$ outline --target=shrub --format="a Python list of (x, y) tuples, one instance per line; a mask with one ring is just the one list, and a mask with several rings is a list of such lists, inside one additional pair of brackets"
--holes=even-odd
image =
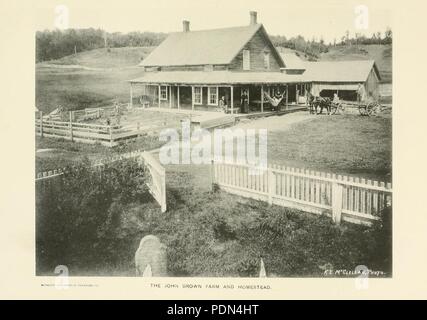
[(72, 268), (94, 268), (104, 265), (112, 265), (120, 260), (115, 251), (115, 247), (121, 245), (115, 241), (121, 238), (120, 229), (120, 220), (122, 214), (131, 203), (139, 202), (146, 192), (144, 171), (135, 160), (131, 159), (106, 165), (101, 169), (94, 169), (87, 160), (71, 168), (61, 177), (48, 179), (37, 183), (36, 188), (36, 213), (37, 227), (36, 231), (37, 265), (38, 271), (52, 271), (56, 265), (64, 264)]

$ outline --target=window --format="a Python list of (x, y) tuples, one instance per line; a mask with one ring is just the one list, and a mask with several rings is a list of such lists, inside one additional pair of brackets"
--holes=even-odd
[(167, 91), (168, 87), (166, 86), (160, 86), (160, 100), (167, 100), (168, 98), (168, 89)]
[(194, 87), (194, 104), (196, 104), (201, 105), (202, 103), (202, 87)]
[(270, 53), (268, 52), (264, 52), (264, 68), (266, 69), (270, 69)]
[(250, 70), (250, 51), (248, 50), (243, 50), (243, 70)]
[(211, 105), (218, 105), (218, 87), (208, 87), (208, 104)]

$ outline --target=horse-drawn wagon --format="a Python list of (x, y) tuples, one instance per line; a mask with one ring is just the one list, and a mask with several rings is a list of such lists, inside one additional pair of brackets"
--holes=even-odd
[(332, 115), (336, 113), (337, 111), (342, 112), (344, 111), (344, 106), (341, 101), (336, 101), (331, 99), (327, 97), (314, 96), (310, 96), (308, 100), (308, 107), (310, 114), (322, 114), (324, 108), (325, 109), (326, 109), (328, 115)]
[(360, 115), (365, 116), (370, 116), (382, 112), (385, 108), (376, 100), (368, 99), (370, 100), (356, 102), (350, 101), (337, 100), (333, 100), (327, 97), (314, 96), (310, 96), (308, 100), (308, 109), (311, 114), (322, 114), (324, 108), (326, 110), (328, 115), (333, 115), (338, 111), (342, 114), (346, 108), (357, 108)]

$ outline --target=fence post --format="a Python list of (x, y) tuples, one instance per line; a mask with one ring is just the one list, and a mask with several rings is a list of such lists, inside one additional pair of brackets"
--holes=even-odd
[(162, 213), (166, 212), (167, 208), (166, 207), (166, 175), (164, 170), (161, 174), (161, 189), (162, 187), (161, 194), (162, 194), (161, 199), (161, 211)]
[(112, 127), (110, 123), (109, 128), (110, 143), (111, 148), (113, 145), (113, 140), (112, 131)]
[(342, 207), (343, 189), (343, 185), (342, 185), (335, 182), (332, 185), (332, 219), (335, 224), (340, 224), (341, 220)]
[(44, 112), (40, 111), (40, 136), (43, 137), (43, 113)]
[(70, 138), (72, 142), (73, 140), (73, 131), (72, 116), (72, 111), (70, 111), (69, 114), (69, 120), (70, 134)]
[(211, 190), (214, 191), (215, 179), (214, 167), (215, 163), (214, 165), (214, 161), (215, 160), (211, 159), (211, 166), (210, 170), (211, 178)]
[(267, 171), (268, 177), (267, 181), (268, 183), (268, 204), (271, 205), (273, 204), (273, 196), (274, 196), (276, 191), (275, 188), (276, 184), (275, 181), (275, 177), (273, 171), (271, 167), (268, 167)]

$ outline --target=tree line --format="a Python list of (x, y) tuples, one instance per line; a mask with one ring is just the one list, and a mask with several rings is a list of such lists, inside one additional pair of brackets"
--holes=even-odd
[(285, 36), (277, 35), (269, 36), (276, 47), (281, 47), (288, 48), (302, 52), (312, 59), (317, 59), (320, 54), (328, 52), (331, 47), (344, 46), (348, 46), (369, 45), (373, 44), (386, 45), (392, 43), (392, 30), (388, 28), (383, 32), (375, 32), (370, 37), (357, 33), (351, 36), (349, 31), (346, 31), (342, 37), (326, 44), (322, 36), (318, 39), (314, 37), (311, 40), (307, 39), (300, 35), (295, 37), (287, 38)]
[(87, 28), (89, 29), (46, 30), (36, 32), (36, 62), (47, 61), (61, 58), (65, 56), (89, 50), (106, 47), (112, 48), (121, 47), (157, 46), (164, 40), (167, 34), (163, 33), (149, 32), (141, 32), (119, 33), (121, 32), (108, 33), (101, 29)]
[[(88, 28), (88, 29), (46, 30), (36, 32), (36, 62), (46, 61), (61, 58), (65, 56), (89, 50), (106, 47), (110, 48), (121, 47), (156, 46), (160, 44), (166, 37), (167, 33), (145, 32), (137, 32), (121, 33), (119, 32), (109, 33), (101, 29)], [(369, 37), (357, 33), (351, 37), (349, 30), (340, 38), (326, 44), (322, 36), (320, 39), (313, 38), (309, 40), (300, 35), (289, 38), (279, 35), (275, 35), (271, 36), (272, 41), (275, 46), (289, 48), (303, 52), (310, 58), (314, 59), (318, 58), (321, 53), (327, 53), (332, 46), (345, 46), (377, 44), (392, 44), (392, 32), (389, 27), (385, 32), (375, 32)]]

